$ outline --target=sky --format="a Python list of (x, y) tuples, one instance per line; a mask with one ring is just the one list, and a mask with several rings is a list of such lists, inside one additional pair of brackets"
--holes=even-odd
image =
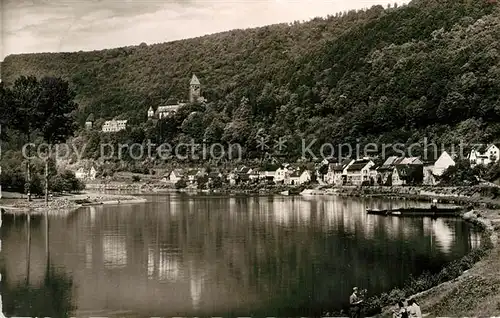
[(0, 0), (0, 31), (1, 37), (0, 60), (11, 54), (41, 52), (84, 51), (134, 45), (144, 42), (148, 44), (159, 43), (188, 38), (239, 28), (257, 27), (277, 23), (307, 20), (319, 16), (324, 16), (345, 10), (367, 8), (377, 4), (409, 3), (407, 0), (162, 0)]

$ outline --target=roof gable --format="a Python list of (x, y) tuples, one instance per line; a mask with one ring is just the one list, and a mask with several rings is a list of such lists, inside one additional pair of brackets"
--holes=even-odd
[(198, 79), (195, 74), (193, 74), (190, 82), (190, 85), (200, 85), (200, 83)]

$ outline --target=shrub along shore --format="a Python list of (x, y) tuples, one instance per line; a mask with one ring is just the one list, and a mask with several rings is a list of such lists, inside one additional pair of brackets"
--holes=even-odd
[[(482, 230), (481, 245), (463, 257), (448, 264), (438, 273), (425, 272), (418, 277), (410, 277), (404, 286), (395, 288), (388, 292), (373, 296), (367, 299), (364, 304), (365, 316), (386, 317), (392, 316), (392, 308), (397, 302), (413, 298), (420, 304), (422, 311), (430, 317), (443, 316), (475, 316), (479, 314), (489, 316), (500, 314), (500, 268), (498, 264), (500, 249), (497, 244), (498, 234), (500, 227), (500, 200), (496, 197), (497, 190), (491, 187), (436, 188), (414, 187), (372, 187), (370, 188), (349, 188), (339, 189), (338, 194), (346, 196), (379, 196), (428, 201), (436, 197), (440, 202), (480, 207), (481, 209), (468, 212), (462, 215), (464, 220), (473, 224)], [(342, 316), (348, 313), (348, 308), (327, 312), (328, 316)]]

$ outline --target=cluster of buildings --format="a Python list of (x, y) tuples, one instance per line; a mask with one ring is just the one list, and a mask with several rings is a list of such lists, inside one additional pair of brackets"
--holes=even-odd
[(479, 165), (488, 165), (494, 163), (498, 161), (500, 157), (500, 148), (494, 144), (489, 145), (481, 145), (472, 149), (469, 158), (470, 163), (472, 167)]
[[(457, 156), (444, 151), (435, 161), (424, 161), (419, 157), (403, 157), (393, 156), (389, 157), (381, 164), (376, 164), (372, 158), (352, 159), (343, 159), (339, 160), (334, 158), (325, 159), (313, 169), (287, 164), (277, 165), (269, 165), (265, 168), (253, 168), (245, 166), (230, 171), (210, 170), (203, 168), (175, 169), (164, 175), (162, 181), (173, 183), (183, 180), (189, 185), (197, 184), (200, 177), (204, 177), (209, 183), (217, 180), (230, 185), (264, 183), (269, 184), (302, 185), (315, 181), (323, 185), (348, 186), (380, 185), (391, 186), (418, 185), (435, 185), (439, 183), (439, 179), (449, 167), (456, 165)], [(471, 166), (484, 165), (498, 162), (500, 155), (500, 149), (496, 144), (474, 148), (468, 158)], [(75, 174), (77, 178), (85, 180), (95, 180), (97, 172), (93, 166), (87, 165), (87, 167), (78, 169)]]
[(322, 163), (328, 165), (327, 174), (322, 178), (325, 183), (338, 186), (347, 185), (359, 186), (364, 185), (388, 185), (396, 186), (422, 184), (429, 185), (433, 185), (437, 184), (439, 178), (447, 168), (456, 164), (454, 156), (450, 155), (445, 150), (436, 161), (430, 162), (424, 162), (418, 157), (401, 157), (393, 156), (389, 157), (380, 165), (376, 165), (372, 159), (366, 158), (356, 160), (352, 159), (345, 159), (340, 162), (335, 159), (326, 160)]
[(456, 164), (454, 156), (444, 151), (435, 162), (423, 162), (419, 157), (398, 157), (394, 156), (387, 158), (383, 164), (377, 165), (371, 158), (353, 159), (344, 159), (340, 160), (333, 158), (324, 160), (313, 169), (308, 169), (287, 164), (273, 166), (262, 169), (244, 166), (225, 173), (218, 171), (212, 171), (208, 173), (203, 169), (190, 169), (186, 170), (176, 169), (172, 171), (164, 177), (164, 181), (175, 183), (182, 179), (189, 184), (195, 184), (200, 176), (207, 175), (209, 180), (219, 179), (231, 185), (259, 183), (263, 182), (275, 184), (294, 185), (303, 185), (315, 180), (323, 185), (346, 186), (381, 185), (393, 186), (414, 185), (420, 184), (433, 185), (438, 183), (439, 178), (447, 168)]
[[(157, 107), (156, 110), (152, 107), (148, 108), (147, 114), (148, 120), (159, 120), (173, 116), (182, 106), (187, 104), (174, 98), (169, 98), (165, 104)], [(201, 83), (194, 73), (189, 84), (189, 103), (203, 103), (207, 100), (201, 95)], [(101, 130), (106, 133), (113, 133), (126, 129), (128, 121), (126, 120), (114, 120), (105, 121)], [(89, 130), (93, 128), (95, 120), (93, 114), (90, 114), (85, 123), (85, 127)]]
[[(422, 185), (436, 185), (439, 181), (439, 177), (451, 166), (456, 164), (457, 156), (444, 151), (435, 161), (424, 161), (418, 157), (402, 157), (392, 156), (386, 159), (382, 165), (376, 165), (374, 161), (368, 158), (358, 160), (350, 159), (345, 159), (341, 161), (334, 159), (328, 159), (322, 162), (323, 165), (328, 165), (327, 173), (322, 178), (325, 183), (339, 186), (344, 185), (391, 185), (395, 186), (424, 184)], [(500, 148), (493, 144), (489, 145), (482, 145), (471, 150), (468, 159), (471, 167), (479, 165), (485, 166), (499, 161), (500, 155)]]
[(196, 169), (174, 169), (162, 179), (166, 182), (176, 183), (182, 179), (188, 184), (195, 184), (200, 177), (206, 176), (209, 183), (217, 179), (230, 185), (258, 183), (263, 182), (267, 183), (272, 182), (276, 184), (297, 185), (307, 184), (312, 181), (314, 172), (310, 170), (298, 167), (294, 168), (286, 163), (284, 166), (260, 170), (262, 169), (252, 168), (244, 166), (233, 170), (227, 173), (216, 170), (208, 172), (204, 168)]

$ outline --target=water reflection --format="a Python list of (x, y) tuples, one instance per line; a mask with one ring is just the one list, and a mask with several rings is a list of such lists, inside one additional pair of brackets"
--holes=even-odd
[[(82, 210), (67, 218), (55, 217), (50, 219), (50, 228), (41, 220), (8, 218), (3, 221), (2, 238), (7, 252), (1, 255), (6, 280), (13, 286), (29, 281), (29, 286), (42, 286), (46, 280), (49, 255), (53, 276), (61, 272), (71, 278), (74, 283), (70, 289), (77, 309), (76, 313), (98, 312), (103, 316), (112, 316), (115, 311), (132, 311), (135, 316), (250, 315), (310, 315), (320, 312), (326, 306), (342, 306), (346, 301), (353, 285), (367, 288), (372, 294), (388, 290), (403, 283), (410, 274), (418, 274), (425, 270), (438, 270), (442, 264), (461, 256), (480, 243), (478, 234), (462, 221), (454, 219), (396, 218), (366, 215), (366, 208), (387, 208), (407, 205), (409, 202), (323, 197), (305, 200), (299, 197), (232, 197), (171, 195), (151, 197), (148, 204), (125, 206), (103, 206)], [(30, 294), (24, 289), (18, 296), (27, 299)], [(47, 311), (55, 310), (52, 303), (46, 302)], [(49, 242), (51, 254), (46, 247)]]
[[(49, 230), (49, 219), (45, 216), (43, 220), (38, 216), (27, 215), (20, 218), (25, 224), (26, 232), (20, 231), (21, 236), (25, 235), (26, 248), (26, 255), (13, 261), (22, 260), (25, 267), (25, 276), (19, 274), (18, 279), (13, 279), (9, 265), (11, 258), (11, 253), (16, 247), (9, 247), (2, 255), (7, 254), (10, 261), (1, 268), (2, 288), (2, 300), (0, 300), (0, 312), (5, 313), (9, 316), (26, 316), (39, 317), (43, 316), (54, 317), (69, 317), (75, 308), (73, 302), (73, 280), (71, 276), (53, 266), (50, 259)], [(45, 239), (33, 242), (31, 238), (32, 234), (40, 234), (41, 221), (43, 224), (43, 235)], [(2, 219), (4, 216), (4, 211), (2, 211)], [(31, 248), (32, 242), (35, 248)]]

